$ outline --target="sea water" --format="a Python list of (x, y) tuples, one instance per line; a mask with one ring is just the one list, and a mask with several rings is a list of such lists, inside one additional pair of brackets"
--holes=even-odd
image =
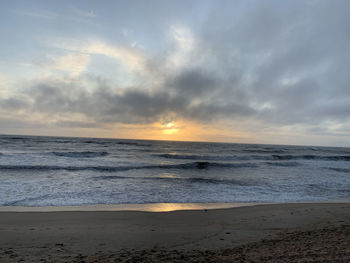
[(2, 135), (0, 139), (0, 206), (73, 206), (103, 204), (183, 203), (250, 202), (281, 202), (320, 201), (350, 196), (350, 148), (246, 144), (160, 141), (55, 137), (9, 136)]

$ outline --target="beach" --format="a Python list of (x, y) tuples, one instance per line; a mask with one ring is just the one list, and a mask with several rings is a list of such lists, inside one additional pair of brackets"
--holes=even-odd
[(38, 212), (0, 212), (0, 262), (350, 262), (350, 203), (343, 203), (304, 203), (270, 204), (220, 209), (208, 209), (162, 212), (126, 211), (84, 211)]
[(0, 164), (0, 263), (232, 263), (350, 263), (350, 32), (350, 0), (329, 1), (223, 0), (167, 0), (102, 0), (0, 0)]
[(349, 148), (303, 146), (184, 142), (27, 136), (0, 136), (1, 153), (0, 162), (0, 262), (216, 262), (350, 262), (349, 253), (350, 203)]

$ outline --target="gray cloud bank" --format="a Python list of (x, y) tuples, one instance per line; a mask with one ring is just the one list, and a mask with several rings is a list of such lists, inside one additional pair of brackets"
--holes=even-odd
[[(49, 79), (33, 82), (24, 87), (22, 93), (5, 99), (0, 99), (0, 111), (23, 111), (43, 114), (49, 116), (53, 114), (81, 114), (94, 123), (145, 123), (161, 121), (170, 117), (188, 119), (201, 122), (210, 122), (220, 119), (229, 121), (248, 120), (255, 120), (278, 127), (282, 125), (305, 125), (319, 127), (331, 123), (345, 131), (349, 128), (350, 114), (350, 89), (349, 85), (350, 67), (350, 30), (349, 1), (217, 1), (207, 12), (200, 24), (193, 31), (196, 41), (195, 50), (188, 55), (189, 61), (204, 61), (200, 63), (192, 63), (174, 72), (169, 72), (165, 69), (159, 70), (164, 79), (162, 84), (151, 87), (138, 86), (128, 87), (117, 87), (90, 76), (80, 76), (85, 81), (73, 80), (55, 80)], [(155, 72), (162, 68), (163, 55), (157, 55), (149, 59), (148, 67), (150, 72)], [(86, 77), (95, 88), (88, 92)], [(88, 124), (75, 122), (83, 127)], [(75, 125), (66, 121), (65, 125)]]

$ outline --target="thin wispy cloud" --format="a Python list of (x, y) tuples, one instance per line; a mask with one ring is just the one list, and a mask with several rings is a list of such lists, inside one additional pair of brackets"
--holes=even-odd
[(129, 46), (115, 45), (111, 45), (97, 39), (88, 39), (84, 41), (79, 41), (68, 39), (64, 39), (62, 40), (57, 40), (51, 43), (52, 46), (64, 50), (77, 52), (82, 54), (97, 55), (103, 55), (111, 58), (116, 59), (131, 70), (133, 70), (137, 72), (144, 73), (147, 71), (145, 64), (146, 64), (146, 59), (144, 55), (138, 50)]
[(43, 19), (52, 19), (57, 18), (58, 14), (57, 14), (53, 12), (33, 10), (24, 10), (18, 9), (20, 10), (12, 10), (13, 13), (18, 15), (32, 17), (32, 18)]
[(73, 77), (78, 76), (83, 72), (85, 71), (90, 61), (90, 57), (88, 54), (78, 53), (69, 53), (62, 56), (46, 56), (39, 61), (34, 64), (35, 65), (40, 67), (48, 71), (58, 71), (65, 72), (68, 74)]
[(56, 21), (68, 21), (94, 25), (97, 23), (93, 20), (98, 16), (91, 10), (89, 11), (71, 8), (69, 11), (64, 13), (55, 11), (51, 11), (39, 9), (32, 10), (30, 9), (14, 9), (10, 11), (18, 16), (22, 16), (37, 19)]
[(92, 18), (96, 18), (97, 16), (93, 10), (86, 10), (80, 9), (74, 8), (76, 9), (73, 9), (76, 14), (83, 17)]

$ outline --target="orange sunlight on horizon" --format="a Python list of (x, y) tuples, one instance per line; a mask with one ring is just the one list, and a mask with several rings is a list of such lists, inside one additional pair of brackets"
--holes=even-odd
[(236, 131), (220, 129), (218, 127), (214, 127), (210, 125), (201, 124), (189, 121), (178, 120), (164, 123), (140, 124), (125, 124), (114, 129), (119, 133), (115, 133), (113, 137), (118, 138), (159, 140), (182, 141), (206, 141), (239, 142), (247, 138), (247, 134), (243, 134)]
[(172, 135), (179, 132), (179, 130), (175, 124), (176, 123), (171, 122), (169, 123), (168, 123), (164, 125), (162, 125), (163, 134), (168, 135)]

